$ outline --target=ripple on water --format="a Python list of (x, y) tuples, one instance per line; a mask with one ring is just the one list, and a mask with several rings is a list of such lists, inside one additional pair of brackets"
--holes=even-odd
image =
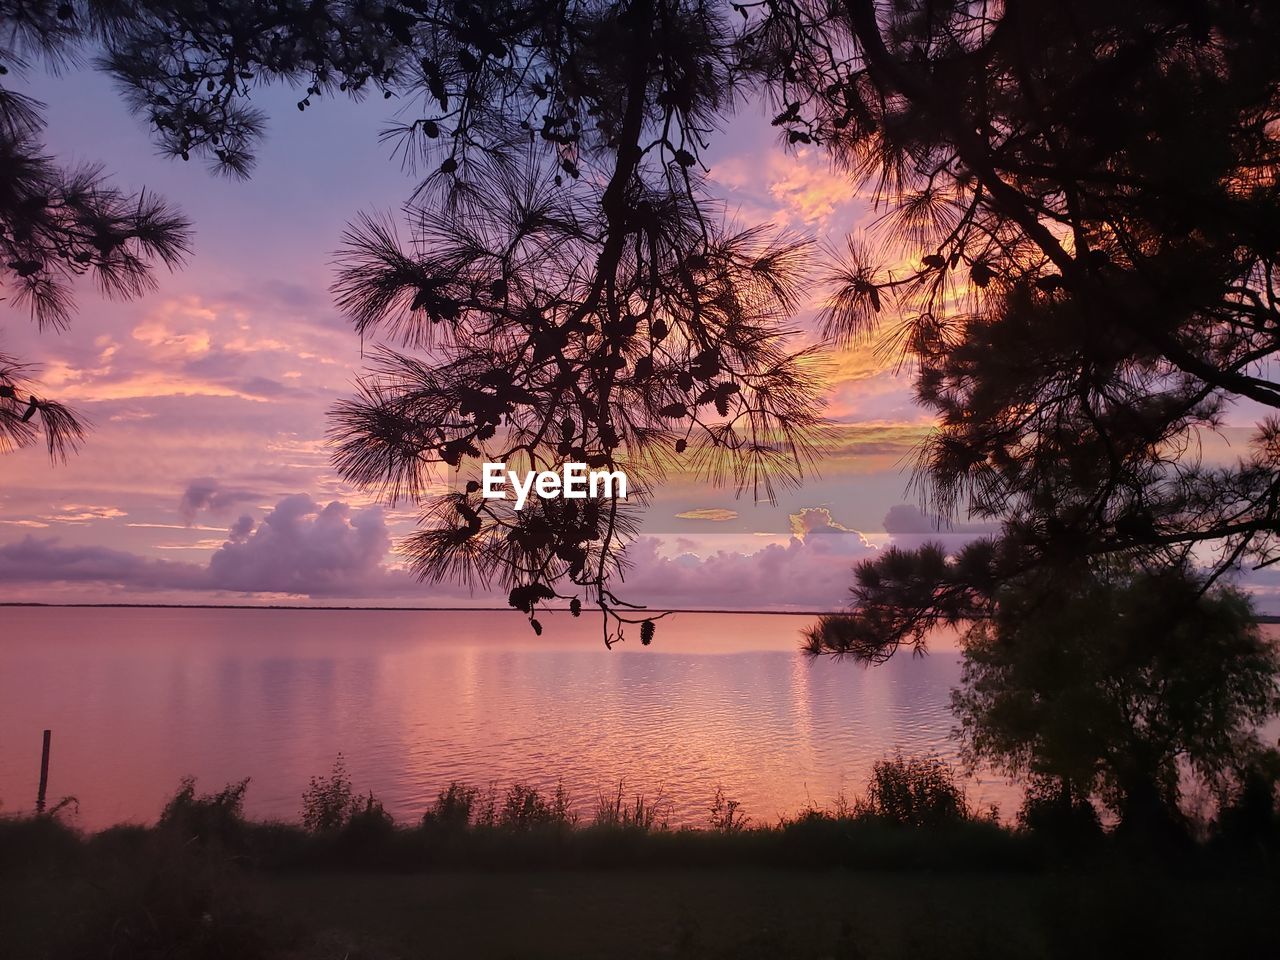
[[(717, 786), (739, 801), (760, 822), (860, 792), (873, 761), (894, 749), (955, 757), (948, 692), (960, 675), (955, 652), (900, 659), (870, 670), (831, 661), (809, 662), (796, 651), (804, 617), (683, 614), (667, 620), (653, 648), (605, 651), (595, 622), (552, 616), (540, 641), (515, 614), (492, 612), (9, 609), (0, 612), (6, 669), (0, 671), (0, 798), (8, 811), (30, 808), (42, 728), (55, 730), (50, 793), (77, 795), (85, 827), (153, 818), (183, 775), (195, 775), (206, 789), (251, 775), (247, 809), (252, 816), (294, 817), (309, 777), (326, 772), (340, 751), (358, 789), (373, 789), (399, 819), (414, 820), (452, 779), (505, 788), (516, 780), (551, 789), (561, 781), (584, 814), (618, 783), (669, 802), (674, 823), (704, 824)], [(1015, 790), (989, 777), (970, 788), (975, 800), (1010, 806)]]

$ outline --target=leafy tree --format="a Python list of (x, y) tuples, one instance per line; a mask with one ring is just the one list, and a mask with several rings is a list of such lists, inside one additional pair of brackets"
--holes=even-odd
[[(972, 595), (1031, 566), (1118, 553), (1176, 565), (1194, 553), (1216, 576), (1245, 562), (1261, 567), (1280, 559), (1280, 385), (1268, 363), (1280, 333), (1276, 283), (1280, 93), (1280, 8), (1263, 2), (1026, 2), (995, 4), (924, 0), (902, 2), (777, 0), (760, 17), (743, 46), (782, 107), (775, 121), (792, 142), (821, 142), (857, 181), (871, 182), (884, 212), (879, 246), (851, 245), (825, 316), (829, 333), (849, 341), (881, 329), (912, 361), (918, 400), (937, 415), (937, 428), (919, 451), (917, 478), (926, 504), (947, 518), (960, 511), (1003, 522), (1000, 538), (948, 559), (934, 549), (891, 553), (859, 572), (854, 598), (861, 624), (827, 621), (816, 647), (878, 660), (904, 643), (920, 646), (929, 626), (965, 612)], [(1234, 405), (1259, 417), (1256, 437), (1234, 466), (1207, 466), (1198, 447)]]
[[(359, 394), (333, 411), (338, 467), (347, 479), (423, 506), (424, 529), (405, 546), (414, 570), (423, 578), (504, 584), (538, 631), (537, 607), (560, 596), (579, 612), (581, 591), (604, 611), (606, 643), (638, 619), (644, 643), (653, 638), (653, 616), (632, 614), (613, 591), (637, 507), (674, 462), (764, 499), (799, 479), (815, 452), (821, 387), (813, 351), (789, 346), (786, 325), (804, 282), (804, 241), (766, 228), (736, 229), (706, 198), (698, 167), (708, 136), (735, 96), (739, 29), (725, 5), (695, 0), (424, 2), (368, 4), (236, 1), (184, 4), (176, 26), (169, 10), (146, 7), (113, 35), (105, 60), (173, 155), (207, 158), (217, 169), (246, 174), (262, 120), (248, 102), (255, 85), (278, 80), (307, 85), (299, 109), (330, 92), (401, 99), (402, 120), (386, 133), (424, 179), (407, 208), (407, 237), (387, 218), (363, 216), (347, 232), (334, 291), (361, 335), (384, 334), (394, 345), (379, 348)], [(478, 467), (485, 460), (543, 469), (566, 460), (629, 472), (631, 502), (534, 501), (520, 513), (479, 496)], [(441, 482), (450, 469), (459, 471), (453, 488)]]
[[(99, 167), (63, 168), (47, 155), (41, 138), (44, 123), (40, 103), (6, 83), (0, 83), (0, 282), (11, 305), (27, 310), (40, 328), (65, 329), (75, 309), (70, 286), (77, 277), (90, 275), (104, 295), (125, 299), (136, 297), (153, 286), (153, 264), (176, 268), (188, 250), (189, 224), (157, 197), (143, 192), (132, 196), (111, 185)], [(112, 33), (126, 9), (109, 3), (0, 2), (0, 77), (20, 77), (39, 63), (56, 69)], [(26, 446), (43, 434), (51, 459), (63, 459), (83, 438), (84, 424), (68, 407), (34, 393), (31, 364), (0, 350), (0, 451)]]
[(976, 621), (965, 634), (962, 684), (952, 695), (967, 762), (984, 762), (1043, 787), (1051, 784), (1066, 807), (1095, 796), (1130, 829), (1166, 829), (1177, 825), (1182, 767), (1215, 786), (1231, 776), (1238, 759), (1257, 748), (1256, 727), (1280, 710), (1280, 652), (1259, 634), (1247, 597), (1222, 585), (1205, 591), (1204, 579), (1184, 569), (1136, 570), (1120, 566), (1101, 573), (1094, 567), (1078, 566), (1034, 573), (1017, 584), (1003, 586), (992, 599), (989, 618)]

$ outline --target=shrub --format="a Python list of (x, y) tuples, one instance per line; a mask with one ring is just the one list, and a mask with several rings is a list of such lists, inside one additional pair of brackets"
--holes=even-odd
[(370, 792), (362, 798), (354, 802), (349, 815), (342, 829), (343, 840), (355, 846), (366, 845), (375, 845), (384, 841), (394, 833), (394, 820), (374, 794)]
[(1071, 790), (1066, 783), (1050, 778), (1035, 778), (1028, 785), (1017, 819), (1020, 826), (1034, 833), (1055, 841), (1077, 843), (1094, 841), (1102, 836), (1102, 825), (1096, 809), (1089, 799)]
[(217, 793), (196, 795), (195, 778), (187, 777), (182, 779), (178, 790), (163, 809), (158, 824), (161, 829), (169, 829), (204, 842), (214, 840), (225, 843), (241, 832), (244, 825), (243, 814), (243, 803), (249, 781), (249, 777), (227, 785)]
[(57, 863), (76, 858), (81, 853), (83, 839), (80, 833), (61, 818), (46, 815), (32, 816), (0, 815), (0, 870), (34, 862)]
[(1271, 847), (1280, 850), (1280, 751), (1274, 749), (1256, 750), (1240, 764), (1222, 790), (1217, 828), (1218, 838), (1230, 845)]
[(951, 698), (966, 763), (986, 763), (1014, 778), (1048, 777), (1070, 783), (1074, 794), (1094, 798), (1118, 820), (1116, 834), (1143, 845), (1180, 846), (1193, 837), (1182, 806), (1187, 783), (1215, 784), (1230, 776), (1243, 757), (1258, 748), (1257, 729), (1276, 713), (1280, 650), (1260, 633), (1249, 597), (1232, 588), (1211, 585), (1190, 565), (1151, 569), (1118, 561), (1061, 566), (1004, 584), (992, 617), (975, 621), (965, 633), (962, 682)]
[(66, 911), (59, 937), (65, 939), (65, 957), (187, 958), (197, 960), (233, 957), (243, 960), (277, 955), (270, 942), (280, 932), (255, 911), (238, 864), (207, 843), (194, 844), (176, 832), (159, 829), (134, 849), (117, 845), (120, 859), (95, 858), (86, 868), (92, 893)]
[(478, 793), (475, 801), (472, 825), (479, 827), (495, 827), (498, 822), (498, 792), (496, 782), (492, 782), (486, 790)]
[(347, 772), (343, 755), (339, 754), (328, 777), (324, 780), (313, 776), (303, 796), (302, 821), (304, 829), (313, 834), (332, 833), (342, 828), (352, 817), (359, 807), (354, 793), (351, 780)]
[(858, 816), (874, 818), (900, 826), (932, 827), (956, 823), (970, 818), (963, 786), (959, 784), (951, 767), (939, 757), (931, 756), (906, 758), (899, 752), (892, 756), (883, 758), (874, 764), (865, 795), (854, 808)]
[(423, 815), (422, 824), (423, 828), (437, 828), (455, 832), (463, 831), (472, 823), (473, 817), (478, 811), (480, 796), (480, 790), (473, 786), (454, 781), (438, 794), (436, 804)]
[(611, 794), (599, 794), (592, 825), (603, 828), (637, 829), (647, 831), (654, 829), (665, 830), (669, 828), (670, 805), (660, 794), (655, 801), (648, 799), (644, 794), (636, 793), (629, 801), (626, 796), (625, 781), (619, 780), (616, 791)]
[(573, 826), (578, 818), (572, 811), (568, 796), (561, 782), (550, 797), (544, 797), (537, 789), (517, 782), (508, 790), (498, 816), (497, 825), (510, 830), (523, 831), (536, 826), (550, 825)]
[(740, 801), (733, 799), (727, 798), (722, 787), (718, 786), (710, 810), (709, 822), (712, 830), (724, 833), (735, 833), (744, 829), (750, 823), (750, 818), (742, 814)]

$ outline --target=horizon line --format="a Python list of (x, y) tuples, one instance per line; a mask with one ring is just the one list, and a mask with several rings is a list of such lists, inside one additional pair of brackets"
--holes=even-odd
[[(350, 611), (428, 612), (503, 612), (520, 613), (516, 609), (504, 606), (470, 607), (446, 606), (393, 606), (293, 604), (135, 603), (124, 602), (110, 603), (77, 602), (59, 603), (33, 601), (0, 601), (0, 608), (90, 608), (153, 609), (215, 609), (316, 611), (325, 610)], [(849, 615), (849, 610), (826, 611), (689, 608), (651, 608), (628, 611), (639, 616), (648, 613), (658, 614), (693, 613), (730, 615), (802, 616), (813, 617)], [(1252, 618), (1255, 623), (1280, 623), (1280, 614), (1257, 614)], [(554, 613), (569, 613), (569, 607), (550, 607), (545, 612)]]
[[(399, 612), (503, 612), (520, 613), (516, 609), (506, 606), (471, 607), (467, 606), (383, 606), (361, 605), (275, 604), (165, 603), (103, 602), (78, 602), (0, 601), (0, 608), (25, 607), (52, 608), (104, 608), (292, 610), (392, 611)], [(824, 616), (839, 615), (849, 611), (830, 611), (691, 608), (650, 608), (627, 611), (641, 617), (644, 613), (694, 613), (799, 616)], [(569, 607), (548, 607), (546, 612), (569, 613)], [(584, 615), (591, 608), (583, 608)]]

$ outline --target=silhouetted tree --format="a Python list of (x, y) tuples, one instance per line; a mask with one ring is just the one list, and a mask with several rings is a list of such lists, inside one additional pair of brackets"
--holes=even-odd
[[(0, 283), (12, 305), (26, 309), (41, 328), (65, 329), (74, 309), (70, 286), (74, 278), (89, 274), (106, 296), (132, 299), (153, 285), (152, 267), (157, 261), (172, 269), (181, 263), (187, 251), (189, 230), (186, 221), (157, 198), (144, 192), (132, 196), (110, 185), (98, 167), (63, 168), (47, 155), (40, 136), (44, 125), (39, 101), (0, 83)], [(56, 67), (75, 60), (88, 46), (100, 44), (127, 10), (112, 4), (0, 0), (0, 76), (20, 75), (37, 66)], [(0, 352), (0, 451), (36, 442), (42, 430), (51, 458), (63, 459), (82, 439), (84, 424), (66, 406), (33, 394), (32, 365)]]
[(1180, 777), (1183, 766), (1210, 785), (1219, 785), (1233, 773), (1237, 760), (1257, 749), (1256, 727), (1280, 709), (1280, 653), (1260, 635), (1247, 597), (1218, 585), (1206, 592), (1203, 577), (1171, 567), (1150, 572), (1115, 566), (1105, 571), (1079, 564), (1069, 569), (1038, 570), (1015, 586), (1002, 586), (990, 600), (990, 618), (977, 621), (965, 633), (963, 679), (952, 698), (966, 760), (972, 764), (986, 762), (1011, 775), (1029, 778), (1044, 795), (1052, 784), (1065, 810), (1094, 796), (1119, 817), (1122, 828), (1159, 834), (1180, 828)]
[[(674, 453), (768, 493), (771, 478), (796, 479), (815, 424), (812, 379), (776, 335), (794, 297), (799, 249), (793, 241), (725, 229), (696, 175), (706, 141), (740, 89), (761, 85), (780, 104), (775, 123), (789, 144), (821, 143), (856, 181), (874, 184), (885, 213), (877, 246), (852, 243), (825, 316), (830, 335), (853, 340), (893, 317), (895, 339), (915, 366), (917, 393), (940, 423), (920, 453), (921, 491), (944, 516), (963, 509), (1005, 523), (1000, 542), (955, 559), (900, 553), (858, 597), (872, 599), (876, 619), (830, 634), (832, 652), (854, 633), (888, 653), (961, 600), (967, 589), (1050, 560), (1124, 552), (1172, 563), (1213, 550), (1214, 572), (1278, 559), (1280, 423), (1264, 413), (1280, 405), (1280, 388), (1263, 364), (1276, 347), (1278, 9), (1263, 2), (986, 4), (945, 0), (731, 3), (667, 0), (332, 3), (221, 1), (143, 8), (113, 32), (105, 60), (172, 153), (244, 174), (262, 119), (247, 103), (254, 86), (280, 79), (306, 86), (300, 109), (329, 91), (402, 99), (405, 112), (388, 135), (427, 175), (409, 210), (408, 241), (375, 217), (352, 227), (336, 290), (361, 331), (385, 330), (413, 354), (382, 352), (362, 396), (338, 409), (339, 464), (349, 478), (414, 498), (427, 490), (430, 464), (462, 467), (492, 453), (548, 462), (571, 455), (636, 469), (651, 483)], [(505, 580), (529, 616), (567, 580), (616, 611), (607, 583), (626, 518), (610, 503), (604, 530), (574, 513), (501, 517), (463, 491), (426, 499), (428, 528), (410, 549), (418, 573)], [(1263, 412), (1256, 443), (1235, 467), (1205, 467), (1195, 455), (1197, 441), (1238, 400)]]
[[(733, 99), (738, 33), (727, 6), (695, 0), (637, 0), (576, 4), (535, 0), (471, 3), (188, 3), (179, 21), (150, 10), (115, 35), (106, 60), (174, 155), (202, 156), (229, 173), (247, 172), (261, 121), (246, 99), (256, 84), (278, 79), (307, 84), (300, 110), (322, 93), (375, 91), (404, 100), (402, 119), (386, 134), (425, 178), (407, 208), (407, 237), (388, 218), (362, 217), (347, 234), (334, 295), (362, 335), (384, 333), (398, 348), (379, 347), (358, 396), (334, 410), (337, 465), (347, 479), (423, 506), (423, 530), (405, 545), (418, 575), (508, 586), (511, 605), (529, 614), (556, 596), (580, 610), (579, 589), (605, 612), (606, 643), (625, 622), (642, 621), (642, 642), (653, 638), (653, 617), (631, 613), (613, 591), (635, 511), (668, 466), (680, 459), (709, 478), (770, 499), (777, 484), (794, 483), (813, 455), (821, 384), (811, 351), (787, 347), (786, 317), (794, 310), (803, 279), (805, 242), (769, 229), (732, 229), (704, 195), (698, 168), (707, 137)], [(630, 474), (630, 501), (533, 501), (519, 512), (479, 496), (479, 464), (486, 460), (539, 469), (569, 460)]]
[[(743, 47), (781, 104), (776, 122), (792, 142), (820, 142), (860, 182), (872, 183), (884, 212), (877, 246), (852, 243), (825, 316), (830, 334), (851, 341), (890, 322), (892, 336), (914, 367), (917, 399), (938, 417), (938, 427), (920, 450), (918, 479), (926, 504), (946, 517), (961, 510), (1004, 523), (1000, 539), (947, 559), (935, 548), (889, 554), (860, 570), (854, 596), (861, 624), (829, 622), (816, 648), (878, 659), (904, 642), (920, 645), (929, 625), (966, 613), (971, 595), (1036, 564), (1117, 552), (1175, 565), (1194, 553), (1218, 575), (1245, 562), (1262, 567), (1280, 558), (1280, 385), (1268, 364), (1280, 334), (1275, 270), (1279, 256), (1280, 7), (1262, 2), (1024, 2), (999, 4), (922, 0), (904, 2), (773, 0), (762, 10)], [(1234, 404), (1260, 418), (1255, 439), (1234, 466), (1205, 466), (1198, 445)]]

